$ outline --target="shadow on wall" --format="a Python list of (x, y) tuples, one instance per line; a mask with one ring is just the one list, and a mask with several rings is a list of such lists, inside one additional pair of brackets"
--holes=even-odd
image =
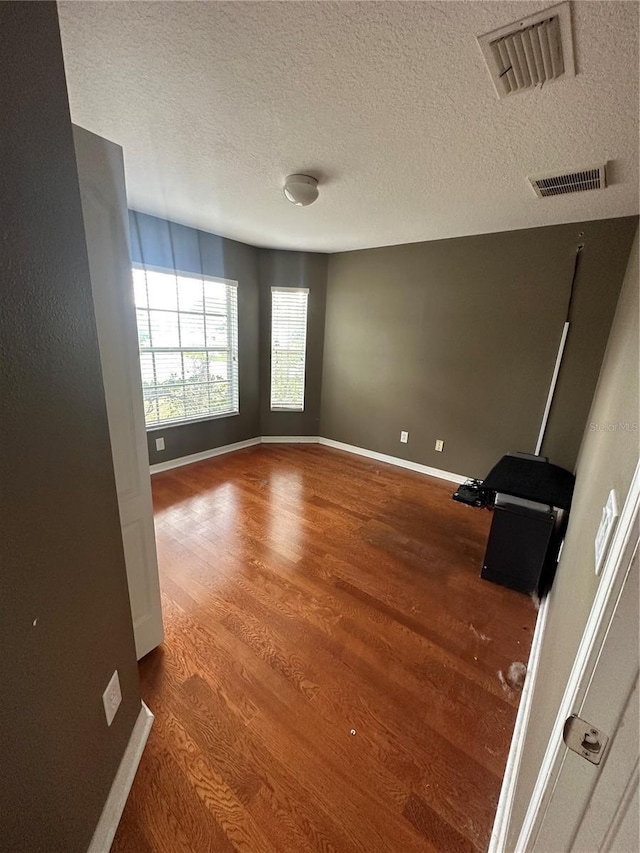
[[(168, 270), (227, 279), (238, 282), (238, 326), (239, 414), (157, 429), (147, 433), (149, 457), (151, 464), (192, 454), (252, 438), (260, 434), (259, 322), (260, 302), (258, 274), (258, 249), (241, 243), (141, 213), (129, 211), (132, 263)], [(165, 452), (156, 450), (155, 439), (160, 435), (165, 439)]]
[[(196, 453), (263, 435), (317, 435), (319, 430), (327, 271), (327, 256), (313, 253), (261, 249), (141, 213), (129, 211), (132, 263), (168, 270), (238, 281), (238, 331), (240, 414), (187, 424), (160, 428), (147, 433), (149, 457), (152, 464)], [(270, 400), (271, 289), (275, 287), (309, 288), (305, 408), (303, 412), (271, 412)], [(165, 452), (156, 450), (155, 439), (161, 435), (165, 440)]]

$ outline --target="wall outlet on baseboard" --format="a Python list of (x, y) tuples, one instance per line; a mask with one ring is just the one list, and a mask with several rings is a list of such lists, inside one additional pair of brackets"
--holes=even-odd
[(437, 439), (435, 443), (435, 450), (439, 452), (442, 452), (444, 448), (444, 440), (438, 439)]
[(117, 669), (113, 674), (103, 694), (103, 702), (107, 724), (110, 726), (121, 703), (122, 697)]
[(401, 431), (400, 436), (400, 442), (405, 444), (408, 443), (408, 439), (409, 435), (408, 431)]
[(164, 451), (165, 449), (165, 442), (164, 437), (160, 437), (155, 439), (156, 446), (156, 450), (159, 451)]

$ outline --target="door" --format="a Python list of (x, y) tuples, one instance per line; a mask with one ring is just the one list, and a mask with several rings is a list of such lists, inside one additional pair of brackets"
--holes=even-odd
[(637, 544), (634, 556), (591, 681), (577, 715), (611, 738), (602, 763), (596, 766), (574, 752), (567, 750), (533, 849), (537, 851), (575, 851), (581, 853), (610, 850), (619, 853), (636, 853), (640, 848), (638, 825), (638, 578), (639, 559)]
[[(640, 480), (637, 469), (621, 522), (626, 521), (627, 531), (615, 565), (610, 565), (610, 577), (601, 579), (609, 589), (598, 590), (594, 606), (577, 660), (583, 663), (572, 675), (516, 850), (549, 853), (611, 851), (615, 853), (636, 853), (640, 848), (638, 821), (638, 766), (639, 744), (638, 685), (638, 632), (640, 541), (638, 536)], [(590, 726), (583, 731), (594, 735), (582, 741), (582, 732), (574, 743), (581, 751), (602, 758), (597, 765), (566, 746), (571, 740), (563, 721), (574, 714)], [(606, 746), (602, 734), (609, 738)]]
[(163, 630), (148, 458), (130, 261), (128, 221), (122, 149), (113, 143), (74, 125), (74, 137), (99, 345), (131, 607), (137, 657), (142, 657), (163, 641)]

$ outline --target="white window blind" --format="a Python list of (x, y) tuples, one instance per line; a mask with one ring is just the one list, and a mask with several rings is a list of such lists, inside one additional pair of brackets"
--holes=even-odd
[(150, 428), (159, 425), (184, 422), (238, 413), (238, 354), (237, 283), (217, 279), (155, 271), (134, 266), (133, 275), (146, 425)]
[(271, 357), (271, 410), (304, 411), (305, 374), (308, 289), (272, 288), (272, 334)]

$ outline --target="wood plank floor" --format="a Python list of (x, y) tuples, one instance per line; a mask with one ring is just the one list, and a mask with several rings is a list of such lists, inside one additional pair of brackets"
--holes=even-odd
[(273, 445), (253, 448), (153, 476), (153, 491), (166, 635), (165, 643), (140, 663), (142, 694), (157, 717), (112, 849), (117, 853), (239, 851), (250, 853), (464, 851), (486, 850), (520, 696), (503, 688), (499, 675), (515, 660), (527, 661), (535, 618), (533, 603), (526, 597), (481, 580), (478, 574), (492, 516), (451, 501), (451, 484), (316, 445)]

